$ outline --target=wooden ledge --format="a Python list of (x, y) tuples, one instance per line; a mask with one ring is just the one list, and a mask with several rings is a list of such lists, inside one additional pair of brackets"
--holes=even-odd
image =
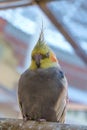
[(23, 122), (23, 120), (19, 119), (0, 119), (0, 130), (87, 130), (87, 126), (81, 126), (83, 125), (79, 126), (81, 125), (66, 124), (61, 124), (54, 122), (41, 122), (31, 121)]

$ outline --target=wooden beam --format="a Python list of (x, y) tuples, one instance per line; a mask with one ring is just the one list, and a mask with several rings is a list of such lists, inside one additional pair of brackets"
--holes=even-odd
[(35, 4), (34, 0), (11, 0), (13, 1), (9, 0), (5, 0), (7, 1), (0, 2), (0, 10), (2, 10), (12, 8), (23, 7)]
[(66, 39), (71, 45), (75, 51), (78, 56), (83, 60), (86, 65), (87, 65), (87, 55), (84, 51), (80, 46), (79, 44), (81, 43), (78, 43), (74, 37), (75, 36), (72, 36), (68, 29), (65, 29), (61, 22), (55, 18), (55, 17), (51, 11), (47, 8), (46, 4), (43, 4), (39, 2), (37, 2), (37, 3), (42, 11), (46, 14), (51, 21), (56, 27), (63, 35)]
[(44, 3), (54, 1), (60, 1), (58, 0), (3, 0), (5, 1), (1, 1), (0, 4), (0, 10), (2, 10), (12, 8), (25, 7), (26, 6), (35, 5), (36, 4), (35, 1), (37, 2)]
[(60, 0), (35, 0), (35, 2), (43, 3), (52, 2), (53, 1), (53, 2), (57, 1), (61, 1)]
[(73, 123), (71, 124), (61, 124), (57, 122), (49, 122), (43, 121), (45, 122), (33, 121), (27, 121), (25, 122), (21, 119), (7, 119), (3, 118), (1, 119), (0, 117), (0, 130), (87, 130), (87, 126), (82, 125), (78, 124), (80, 125), (74, 125)]

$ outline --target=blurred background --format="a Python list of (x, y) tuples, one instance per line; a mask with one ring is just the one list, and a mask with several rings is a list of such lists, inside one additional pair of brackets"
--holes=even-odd
[(29, 67), (30, 63), (30, 56), (32, 49), (36, 43), (38, 39), (41, 29), (43, 22), (44, 30), (45, 40), (50, 47), (54, 50), (56, 54), (61, 66), (67, 77), (69, 85), (68, 91), (69, 99), (68, 109), (66, 121), (67, 123), (80, 124), (87, 125), (87, 1), (85, 0), (0, 0), (0, 118), (21, 118), (21, 115), (18, 103), (17, 93), (18, 83), (19, 78), (21, 73), (22, 73)]

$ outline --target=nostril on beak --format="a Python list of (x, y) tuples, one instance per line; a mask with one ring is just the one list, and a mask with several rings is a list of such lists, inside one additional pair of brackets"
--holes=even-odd
[(35, 61), (38, 68), (40, 67), (40, 61), (42, 57), (41, 54), (36, 54), (35, 57)]

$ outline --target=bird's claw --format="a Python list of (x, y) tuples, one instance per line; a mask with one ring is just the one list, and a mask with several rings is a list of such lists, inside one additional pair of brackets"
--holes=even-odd
[(46, 122), (46, 119), (38, 119), (38, 122)]

